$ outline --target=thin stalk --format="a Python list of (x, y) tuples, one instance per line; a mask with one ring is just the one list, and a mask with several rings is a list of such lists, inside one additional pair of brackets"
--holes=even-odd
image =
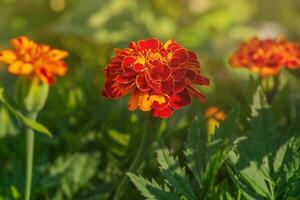
[(241, 200), (242, 193), (241, 193), (240, 189), (238, 189), (237, 198), (237, 200)]
[[(157, 129), (156, 128), (152, 129), (153, 124), (151, 124), (150, 120), (151, 116), (148, 115), (148, 113), (145, 115), (144, 130), (143, 136), (141, 141), (136, 155), (128, 170), (128, 172), (134, 173), (138, 170), (140, 166), (147, 154), (150, 148), (156, 137), (157, 133), (156, 134)], [(126, 188), (128, 184), (129, 180), (129, 178), (126, 173), (118, 187), (113, 199), (114, 200), (119, 200), (121, 197), (123, 192)]]
[[(30, 200), (31, 193), (32, 177), (33, 162), (34, 154), (34, 132), (32, 129), (28, 128), (26, 128), (26, 173), (25, 192), (25, 200)], [(31, 113), (27, 115), (29, 119), (35, 120), (37, 116), (37, 113)]]

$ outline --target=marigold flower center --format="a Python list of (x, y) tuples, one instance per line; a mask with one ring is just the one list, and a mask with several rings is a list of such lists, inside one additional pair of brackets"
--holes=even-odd
[(158, 60), (162, 62), (166, 63), (170, 60), (170, 56), (166, 57), (161, 55), (161, 53), (159, 52), (155, 52), (149, 51), (145, 54), (147, 55), (145, 56), (147, 60)]
[(164, 64), (165, 64), (169, 63), (172, 57), (172, 53), (165, 53), (168, 55), (164, 56), (160, 51), (156, 51), (151, 50), (144, 52), (143, 52), (138, 55), (136, 59), (135, 64), (141, 65), (142, 70), (147, 69), (147, 70), (151, 70), (153, 69), (153, 65), (149, 64), (149, 62), (154, 61), (158, 61)]

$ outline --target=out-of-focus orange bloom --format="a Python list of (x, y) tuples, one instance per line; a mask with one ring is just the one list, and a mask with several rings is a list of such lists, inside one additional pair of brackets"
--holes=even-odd
[(164, 44), (157, 39), (151, 38), (152, 39), (142, 40), (136, 43), (131, 41), (128, 48), (115, 50), (115, 55), (106, 68), (106, 79), (104, 89), (101, 91), (103, 96), (113, 99), (117, 99), (129, 93), (132, 93), (128, 103), (129, 110), (139, 109), (143, 111), (151, 111), (154, 116), (163, 118), (167, 118), (172, 115), (173, 111), (181, 108), (191, 102), (191, 95), (202, 101), (205, 100), (205, 96), (196, 90), (193, 85), (209, 85), (209, 80), (200, 74), (200, 64), (197, 58), (196, 54), (184, 48), (173, 40), (169, 40)]
[(11, 44), (14, 48), (14, 50), (4, 50), (0, 51), (0, 62), (4, 63), (9, 64), (8, 69), (10, 73), (22, 76), (26, 75), (31, 76), (36, 76), (45, 83), (50, 85), (54, 83), (55, 79), (55, 76), (64, 76), (67, 70), (67, 66), (64, 61), (60, 60), (68, 56), (68, 52), (61, 50), (50, 48), (48, 45), (38, 44), (30, 40), (26, 36), (21, 36), (17, 38), (12, 40), (11, 39)]
[(243, 67), (247, 68), (263, 77), (275, 75), (279, 72), (282, 67), (285, 67), (291, 69), (300, 68), (300, 46), (294, 43), (288, 41), (284, 38), (270, 39), (261, 40), (255, 37), (242, 44), (233, 54), (230, 59), (230, 64), (234, 67)]
[(205, 116), (207, 120), (207, 131), (209, 135), (214, 135), (216, 127), (218, 128), (220, 124), (220, 122), (225, 120), (225, 112), (214, 106), (208, 107), (205, 113)]

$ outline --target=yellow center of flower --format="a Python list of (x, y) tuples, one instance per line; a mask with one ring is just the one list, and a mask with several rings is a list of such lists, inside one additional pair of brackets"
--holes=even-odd
[(168, 63), (171, 59), (172, 57), (172, 53), (168, 53), (167, 56), (163, 56), (160, 52), (154, 52), (151, 51), (147, 52), (146, 56), (145, 56), (147, 60), (158, 60), (164, 63)]
[(142, 64), (144, 69), (148, 69), (152, 67), (150, 66), (153, 66), (148, 64), (149, 61), (153, 61), (157, 60), (161, 62), (162, 63), (167, 64), (172, 58), (172, 54), (170, 51), (167, 55), (167, 56), (162, 55), (161, 52), (157, 51), (153, 52), (154, 51), (148, 51), (145, 53), (140, 53), (136, 58), (135, 64)]

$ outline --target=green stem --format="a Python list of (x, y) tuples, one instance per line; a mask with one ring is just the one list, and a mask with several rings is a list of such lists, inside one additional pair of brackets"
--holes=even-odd
[(240, 194), (242, 194), (240, 190), (241, 189), (238, 189), (237, 198), (237, 200), (240, 200), (242, 195)]
[[(154, 126), (152, 125), (149, 118), (150, 118), (154, 119), (147, 113), (145, 117), (144, 127), (144, 131), (143, 136), (141, 141), (136, 155), (128, 170), (128, 172), (130, 172), (134, 173), (138, 170), (140, 166), (147, 154), (150, 148), (156, 137), (157, 133), (157, 126), (152, 127)], [(129, 180), (129, 178), (126, 174), (119, 185), (113, 198), (113, 200), (119, 200), (121, 197), (123, 192), (126, 188), (128, 184)]]
[[(34, 132), (32, 129), (28, 128), (26, 128), (26, 173), (25, 192), (25, 200), (30, 200), (31, 191), (32, 179), (33, 160), (34, 154)], [(37, 113), (31, 113), (27, 115), (30, 119), (35, 120), (37, 116)]]

